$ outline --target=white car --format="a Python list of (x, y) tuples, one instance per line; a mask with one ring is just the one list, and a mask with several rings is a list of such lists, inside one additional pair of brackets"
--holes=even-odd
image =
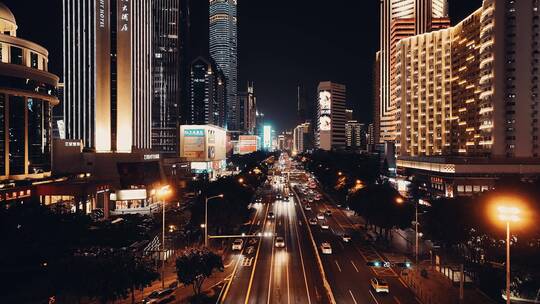
[(317, 215), (317, 219), (322, 220), (326, 219), (325, 218), (324, 214), (322, 213), (318, 213)]
[(332, 254), (332, 248), (330, 244), (326, 242), (325, 242), (321, 244), (321, 250), (323, 254)]
[(237, 239), (233, 242), (232, 246), (232, 250), (242, 250), (243, 246), (243, 242), (245, 242), (241, 239)]
[(329, 229), (329, 225), (326, 221), (322, 221), (320, 225), (321, 225), (321, 229), (327, 230)]
[(285, 246), (285, 242), (283, 237), (276, 237), (275, 242), (275, 247), (278, 248), (284, 248)]
[(342, 241), (347, 243), (351, 241), (351, 236), (347, 234), (345, 234), (341, 235), (341, 237)]
[(375, 291), (377, 293), (382, 293), (380, 292), (389, 293), (389, 288), (388, 284), (385, 280), (377, 278), (373, 278), (370, 280), (371, 286)]
[(317, 219), (313, 218), (312, 217), (309, 221), (309, 224), (313, 226), (316, 226), (318, 223)]

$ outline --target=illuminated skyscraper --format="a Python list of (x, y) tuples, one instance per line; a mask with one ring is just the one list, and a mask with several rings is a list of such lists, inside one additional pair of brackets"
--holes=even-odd
[(86, 147), (101, 152), (115, 151), (120, 152), (131, 152), (132, 148), (151, 149), (151, 112), (153, 92), (152, 86), (152, 9), (150, 1), (119, 0), (63, 0), (63, 16), (64, 80), (65, 84), (64, 111), (67, 139), (82, 139)]
[(317, 122), (316, 139), (317, 148), (324, 150), (344, 149), (346, 144), (345, 126), (346, 120), (345, 108), (346, 106), (346, 87), (344, 85), (328, 81), (319, 83), (318, 90)]
[(394, 95), (395, 95), (395, 49), (396, 45), (401, 39), (415, 35), (439, 29), (447, 28), (450, 24), (447, 14), (447, 0), (381, 0), (380, 33), (380, 52), (378, 52), (380, 73), (378, 75), (380, 79), (379, 82), (380, 90), (374, 100), (380, 104), (375, 107), (378, 111), (376, 121), (379, 126), (380, 142), (393, 141), (396, 137), (396, 107)]
[(228, 130), (236, 130), (240, 127), (236, 124), (239, 110), (237, 106), (238, 91), (237, 87), (238, 81), (238, 73), (237, 68), (238, 64), (237, 43), (237, 0), (210, 0), (210, 40), (210, 54), (225, 75), (227, 86), (226, 116), (227, 126)]
[(152, 148), (154, 151), (166, 154), (173, 154), (177, 152), (178, 142), (178, 132), (177, 125), (179, 121), (180, 93), (180, 72), (179, 68), (180, 60), (180, 44), (179, 40), (180, 20), (180, 2), (177, 0), (152, 0), (154, 18), (153, 23), (153, 87), (152, 122)]

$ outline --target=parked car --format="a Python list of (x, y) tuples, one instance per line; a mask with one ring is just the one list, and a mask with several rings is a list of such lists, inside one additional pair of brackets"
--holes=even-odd
[(326, 216), (331, 216), (332, 214), (331, 210), (328, 209), (324, 212)]
[(312, 217), (309, 221), (309, 224), (313, 226), (317, 225), (318, 223), (317, 219), (313, 218)]
[(311, 206), (309, 205), (311, 204), (306, 204), (305, 206), (305, 210), (312, 210)]
[(283, 237), (276, 237), (275, 242), (275, 247), (278, 248), (284, 248), (285, 246), (285, 242)]
[(241, 239), (237, 239), (233, 242), (232, 246), (232, 250), (242, 250), (243, 246), (243, 242), (245, 242)]
[(324, 214), (322, 213), (318, 213), (317, 215), (317, 219), (322, 220), (326, 219), (325, 218)]
[(325, 242), (321, 244), (321, 250), (323, 254), (332, 254), (332, 248), (330, 244), (326, 242)]
[(371, 286), (375, 291), (376, 293), (380, 293), (384, 292), (385, 293), (389, 293), (389, 288), (388, 284), (385, 280), (378, 278), (373, 278), (370, 280)]

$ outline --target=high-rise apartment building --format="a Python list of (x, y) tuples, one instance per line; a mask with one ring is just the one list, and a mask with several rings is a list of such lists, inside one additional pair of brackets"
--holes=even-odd
[(226, 113), (227, 128), (230, 130), (238, 130), (237, 124), (239, 112), (237, 99), (238, 97), (238, 63), (237, 18), (237, 0), (209, 0), (210, 9), (209, 7), (210, 14), (209, 18), (210, 22), (210, 54), (224, 74), (226, 78), (227, 86), (227, 106)]
[(394, 141), (396, 136), (396, 104), (394, 96), (395, 94), (395, 71), (396, 65), (395, 58), (396, 46), (399, 40), (410, 36), (448, 27), (450, 24), (447, 14), (447, 0), (381, 0), (380, 49), (377, 55), (380, 71), (378, 75), (380, 79), (379, 84), (380, 88), (375, 100), (379, 102), (377, 117), (377, 124), (379, 124), (380, 141)]
[(539, 140), (538, 135), (540, 124), (538, 117), (539, 98), (540, 40), (540, 1), (522, 1), (484, 0), (482, 7), (452, 28), (420, 35), (401, 40), (397, 47), (397, 71), (400, 131), (398, 168), (405, 172), (428, 175), (427, 184), (441, 194), (449, 196), (470, 194), (488, 189), (493, 185), (493, 180), (504, 175), (540, 174)]
[(187, 124), (192, 125), (201, 125), (210, 124), (221, 127), (225, 124), (224, 118), (226, 89), (225, 78), (222, 72), (212, 60), (208, 60), (202, 57), (198, 57), (191, 64), (190, 102), (187, 111), (188, 115), (187, 120)]
[(344, 149), (346, 144), (345, 135), (345, 130), (346, 116), (345, 112), (346, 108), (346, 86), (341, 84), (336, 83), (329, 81), (324, 82), (320, 82), (318, 88), (317, 122), (316, 143), (318, 148), (323, 150)]
[(65, 95), (64, 112), (67, 139), (82, 139), (85, 147), (94, 149), (98, 152), (131, 152), (133, 147), (140, 149), (151, 149), (151, 119), (153, 94), (152, 45), (152, 9), (150, 1), (117, 0), (63, 0), (63, 34)]
[(365, 125), (355, 120), (350, 120), (345, 124), (346, 142), (346, 148), (354, 150), (366, 150), (366, 134)]
[(180, 14), (179, 0), (152, 0), (153, 18), (153, 91), (152, 114), (152, 149), (163, 154), (176, 154), (178, 146), (178, 128), (180, 104), (180, 74), (179, 70), (180, 58), (179, 38)]
[(254, 86), (254, 82), (249, 82), (247, 86), (247, 91), (238, 93), (238, 106), (239, 112), (237, 125), (239, 126), (238, 130), (246, 134), (255, 134), (256, 122), (256, 98)]
[(296, 126), (293, 132), (293, 146), (292, 153), (302, 153), (308, 150), (313, 149), (313, 132), (310, 122), (305, 122)]

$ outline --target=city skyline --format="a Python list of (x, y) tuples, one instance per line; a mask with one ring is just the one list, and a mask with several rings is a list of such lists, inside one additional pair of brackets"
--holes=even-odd
[[(349, 1), (338, 2), (326, 12), (330, 21), (323, 26), (315, 24), (317, 32), (324, 33), (320, 37), (310, 34), (312, 16), (319, 14), (319, 7), (325, 7), (325, 1), (306, 2), (300, 1), (288, 2), (289, 10), (282, 10), (278, 15), (264, 13), (257, 1), (240, 1), (239, 10), (239, 74), (239, 91), (244, 90), (243, 86), (249, 81), (253, 81), (257, 88), (259, 110), (265, 114), (268, 121), (276, 125), (277, 130), (294, 129), (297, 103), (297, 86), (302, 83), (306, 88), (310, 113), (314, 113), (316, 101), (315, 91), (319, 81), (331, 80), (343, 82), (348, 88), (348, 103), (353, 107), (360, 122), (368, 122), (372, 120), (372, 100), (373, 84), (372, 73), (358, 73), (354, 71), (361, 70), (372, 71), (375, 51), (380, 47), (378, 41), (379, 33), (373, 25), (379, 23), (378, 6), (376, 1), (364, 3), (365, 7), (361, 11), (365, 16), (358, 19), (354, 10), (348, 9)], [(47, 2), (31, 3), (37, 8), (30, 11), (26, 9), (29, 0), (7, 0), (3, 2), (18, 16), (22, 35), (43, 45), (51, 51), (50, 70), (60, 77), (62, 73), (62, 35), (47, 36), (47, 33), (61, 32), (61, 0)], [(480, 6), (481, 0), (449, 0), (449, 14), (453, 25), (460, 21)], [(339, 69), (332, 58), (347, 58), (347, 65), (353, 64), (355, 68)], [(357, 28), (373, 28), (373, 31), (362, 31), (363, 40), (351, 40), (346, 37), (358, 37)], [(266, 74), (262, 71), (280, 66), (285, 67), (275, 72)], [(327, 44), (327, 39), (320, 39), (325, 36), (330, 37), (336, 35), (332, 44)], [(307, 13), (300, 15), (296, 14), (301, 9), (308, 9)], [(287, 45), (289, 49), (286, 53), (281, 45)], [(272, 106), (276, 104), (282, 105), (279, 110)], [(250, 25), (242, 28), (242, 23)], [(282, 108), (289, 109), (283, 113)]]

